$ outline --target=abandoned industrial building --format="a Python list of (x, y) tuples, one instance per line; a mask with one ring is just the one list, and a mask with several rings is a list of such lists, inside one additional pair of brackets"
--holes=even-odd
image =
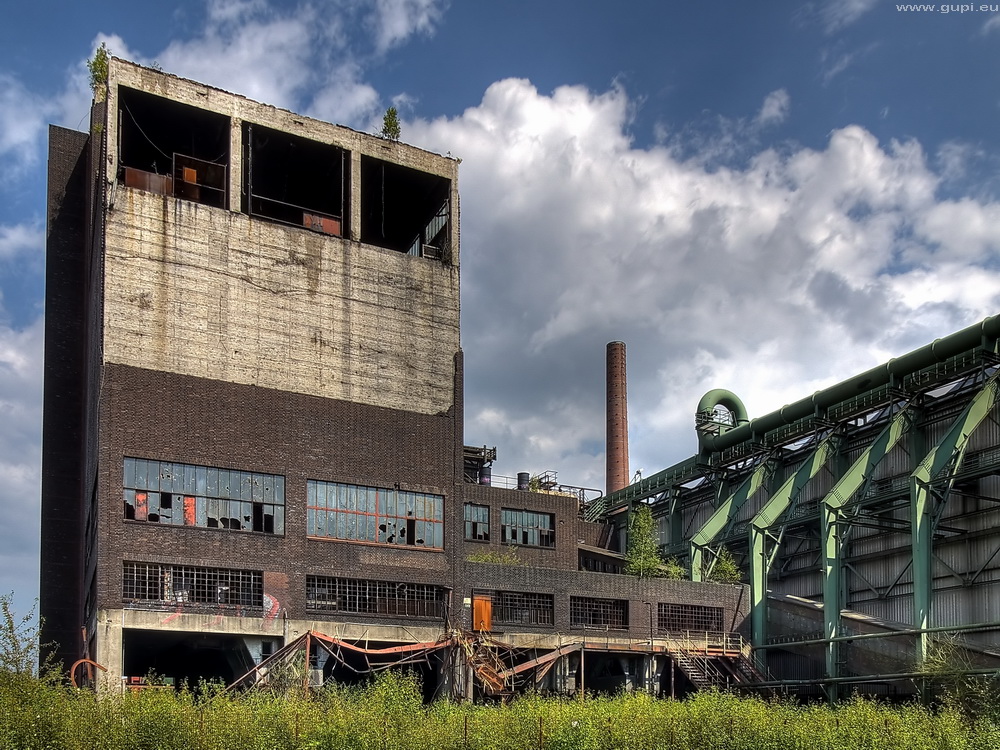
[[(299, 115), (114, 58), (94, 101), (89, 132), (50, 129), (40, 605), (44, 634), (73, 676), (107, 690), (139, 685), (151, 671), (178, 685), (203, 677), (245, 687), (266, 684), (298, 664), (307, 685), (356, 680), (391, 666), (419, 670), (427, 695), (472, 698), (535, 688), (559, 693), (624, 688), (670, 695), (711, 686), (837, 693), (839, 687), (904, 696), (919, 689), (919, 658), (942, 632), (957, 640), (977, 669), (1000, 666), (1000, 429), (996, 408), (999, 319), (995, 317), (754, 421), (733, 393), (711, 390), (696, 410), (699, 452), (666, 470), (629, 485), (623, 344), (608, 346), (608, 493), (560, 485), (552, 474), (518, 478), (517, 489), (490, 482), (495, 449), (465, 446), (459, 311), (460, 234), (457, 160)], [(652, 508), (664, 554), (688, 566), (690, 581), (623, 575), (631, 516), (643, 504)], [(746, 583), (713, 582), (715, 562), (731, 555), (743, 569)]]

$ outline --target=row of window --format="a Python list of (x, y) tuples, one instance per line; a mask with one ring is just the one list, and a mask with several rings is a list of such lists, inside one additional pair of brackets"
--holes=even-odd
[[(285, 526), (285, 480), (283, 476), (145, 459), (125, 458), (123, 467), (124, 517), (133, 521), (284, 535)], [(307, 534), (311, 537), (439, 549), (444, 547), (444, 496), (402, 490), (311, 480), (307, 481)], [(502, 544), (550, 548), (555, 547), (555, 516), (551, 513), (503, 508), (498, 511)], [(465, 539), (490, 542), (491, 512), (489, 506), (469, 503), (464, 507)]]
[[(361, 154), (359, 195), (351, 196), (352, 158), (359, 158), (344, 148), (243, 121), (239, 140), (242, 146), (241, 210), (248, 215), (341, 237), (355, 236), (365, 243), (413, 255), (438, 259), (447, 258), (450, 227), (450, 183), (449, 179)], [(227, 116), (124, 87), (118, 87), (118, 153), (123, 185), (220, 208), (228, 207), (233, 121)], [(360, 228), (348, 226), (351, 203), (359, 201), (362, 207)]]
[(284, 534), (285, 477), (261, 473), (234, 471), (210, 467), (132, 458), (125, 458), (123, 475), (125, 519), (143, 522)]
[[(524, 510), (501, 508), (500, 515), (501, 544), (510, 545), (530, 546), (548, 548), (555, 547), (555, 514)], [(491, 511), (489, 506), (469, 503), (464, 506), (465, 540), (490, 542), (490, 519)]]
[[(123, 471), (124, 517), (132, 521), (283, 535), (285, 530), (285, 478), (281, 476), (143, 459), (125, 458)], [(307, 484), (307, 534), (312, 537), (443, 549), (443, 496), (425, 493), (309, 480)]]
[[(123, 598), (125, 602), (164, 605), (200, 605), (216, 608), (259, 610), (263, 608), (263, 572), (125, 561), (123, 565)], [(323, 613), (378, 615), (400, 618), (444, 618), (448, 601), (444, 587), (427, 584), (308, 575), (306, 579), (306, 606), (309, 611)], [(551, 627), (555, 622), (555, 597), (551, 594), (526, 592), (492, 591), (474, 595), (476, 601), (486, 599), (490, 605), (491, 624), (521, 625)], [(569, 625), (576, 629), (627, 630), (629, 626), (629, 604), (627, 600), (569, 596)], [(723, 608), (687, 604), (657, 603), (657, 631), (662, 632), (703, 631), (724, 631)]]
[(127, 602), (153, 602), (161, 604), (183, 604), (206, 605), (227, 608), (246, 608), (259, 609), (263, 607), (263, 575), (261, 571), (254, 571), (149, 563), (129, 562), (123, 563), (123, 599)]
[(307, 484), (307, 533), (311, 536), (351, 541), (362, 541), (443, 549), (443, 496), (392, 489), (384, 489), (310, 480)]

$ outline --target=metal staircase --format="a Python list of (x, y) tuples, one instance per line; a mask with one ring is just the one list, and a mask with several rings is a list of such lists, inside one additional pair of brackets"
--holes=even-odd
[(669, 656), (695, 687), (700, 690), (711, 689), (727, 690), (732, 689), (755, 689), (756, 685), (767, 681), (765, 676), (759, 672), (752, 659), (750, 645), (737, 633), (692, 633), (688, 632), (682, 637), (674, 639), (673, 644), (666, 649)]

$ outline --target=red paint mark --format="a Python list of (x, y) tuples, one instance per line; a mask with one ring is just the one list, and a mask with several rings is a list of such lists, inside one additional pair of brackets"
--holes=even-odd
[(139, 521), (146, 521), (148, 518), (148, 494), (137, 492), (135, 498), (135, 519)]
[(265, 612), (263, 619), (264, 624), (275, 619), (280, 611), (280, 602), (273, 596), (266, 594), (265, 597), (265, 604), (269, 604)]
[(182, 609), (181, 605), (178, 605), (177, 609), (170, 615), (168, 617), (161, 621), (161, 624), (167, 624), (174, 620), (182, 614)]
[(186, 496), (183, 499), (183, 513), (184, 525), (189, 526), (196, 526), (196, 502), (194, 497)]

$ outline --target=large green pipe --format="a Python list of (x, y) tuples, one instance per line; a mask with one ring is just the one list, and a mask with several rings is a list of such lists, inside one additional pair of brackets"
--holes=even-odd
[(756, 435), (762, 435), (781, 426), (793, 423), (852, 397), (889, 383), (894, 378), (900, 378), (973, 348), (987, 341), (995, 341), (1000, 335), (1000, 314), (989, 318), (888, 362), (794, 403), (718, 435), (699, 435), (701, 452), (717, 452), (738, 444)]

